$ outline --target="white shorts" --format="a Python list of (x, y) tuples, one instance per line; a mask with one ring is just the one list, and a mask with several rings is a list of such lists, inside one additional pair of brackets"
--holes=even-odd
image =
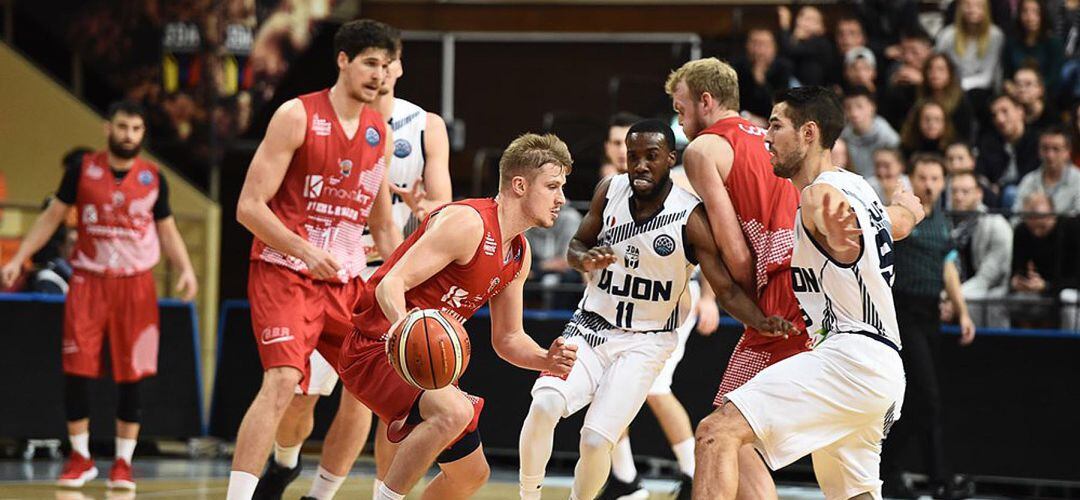
[(848, 499), (863, 492), (881, 498), (879, 472), (881, 444), (893, 422), (899, 420), (905, 387), (905, 377), (901, 358), (897, 352), (883, 343), (859, 334), (835, 334), (812, 351), (800, 353), (767, 367), (741, 387), (726, 394), (725, 398), (738, 408), (753, 430), (756, 438), (754, 445), (772, 470), (777, 470), (808, 454), (812, 455), (815, 474), (826, 499)]
[(689, 281), (689, 291), (691, 300), (690, 305), (691, 312), (686, 319), (676, 330), (678, 341), (677, 346), (660, 371), (648, 393), (648, 396), (669, 394), (672, 392), (671, 387), (674, 372), (685, 352), (685, 345), (696, 324), (697, 318), (695, 310), (701, 294), (699, 285), (697, 281)]
[[(655, 378), (677, 344), (677, 337), (674, 331), (653, 333), (637, 333), (614, 329), (598, 331), (586, 336), (581, 335), (569, 336), (565, 342), (578, 346), (577, 360), (566, 379), (548, 375), (537, 378), (532, 391), (534, 395), (541, 389), (555, 390), (564, 397), (567, 407), (564, 419), (591, 403), (586, 415), (583, 428), (588, 428), (615, 443), (638, 413)], [(588, 339), (593, 339), (594, 348)]]
[[(311, 367), (308, 391), (305, 393), (298, 384), (295, 390), (295, 394), (329, 396), (331, 395), (339, 379), (337, 372), (334, 369), (317, 350), (313, 350), (309, 358)], [(362, 279), (367, 280), (378, 268), (378, 266), (368, 266), (362, 271), (360, 275)]]

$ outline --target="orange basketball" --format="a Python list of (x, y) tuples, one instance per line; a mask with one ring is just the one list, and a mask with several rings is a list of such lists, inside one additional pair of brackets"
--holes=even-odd
[(464, 372), (469, 362), (471, 351), (469, 338), (461, 323), (447, 314), (435, 309), (412, 311), (390, 335), (387, 341), (387, 354), (390, 363), (398, 374), (411, 385), (423, 390), (432, 390), (445, 387), (457, 381)]

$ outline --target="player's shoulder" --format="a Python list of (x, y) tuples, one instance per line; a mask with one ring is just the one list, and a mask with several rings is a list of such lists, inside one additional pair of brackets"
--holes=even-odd
[(392, 119), (396, 129), (415, 122), (421, 124), (426, 123), (426, 113), (424, 109), (414, 103), (404, 99), (395, 97), (393, 106)]
[(473, 200), (464, 200), (466, 201), (446, 205), (440, 209), (432, 216), (437, 225), (450, 229), (463, 235), (467, 235), (473, 232), (482, 232), (486, 225), (483, 215), (484, 207), (469, 202)]
[(288, 125), (302, 125), (306, 122), (307, 114), (307, 110), (304, 102), (300, 96), (290, 99), (280, 105), (273, 115), (272, 120), (283, 122)]

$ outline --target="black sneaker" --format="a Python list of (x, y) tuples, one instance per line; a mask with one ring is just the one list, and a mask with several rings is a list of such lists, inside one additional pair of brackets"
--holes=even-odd
[(597, 498), (597, 500), (627, 500), (648, 499), (649, 493), (642, 485), (640, 477), (635, 477), (633, 481), (628, 483), (620, 480), (611, 473), (607, 484), (603, 491)]
[(675, 500), (691, 500), (693, 478), (685, 473), (680, 473), (680, 479)]
[(935, 484), (931, 486), (931, 491), (934, 499), (959, 500), (969, 498), (975, 494), (975, 484), (968, 477), (961, 475), (955, 475), (949, 484)]
[(891, 499), (914, 500), (919, 499), (919, 495), (915, 490), (910, 482), (902, 475), (891, 476), (885, 477), (882, 488), (882, 497)]
[(260, 479), (251, 500), (281, 500), (284, 492), (288, 485), (297, 478), (301, 470), (302, 466), (299, 460), (295, 467), (290, 469), (282, 466), (278, 464), (271, 458), (266, 470)]

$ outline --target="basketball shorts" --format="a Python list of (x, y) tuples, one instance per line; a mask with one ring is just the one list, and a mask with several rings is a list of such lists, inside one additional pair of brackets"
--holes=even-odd
[(737, 344), (725, 369), (717, 394), (714, 399), (714, 405), (720, 405), (725, 394), (741, 386), (768, 366), (799, 353), (810, 350), (810, 338), (806, 333), (801, 310), (793, 291), (790, 271), (786, 271), (772, 274), (768, 283), (757, 300), (759, 306), (765, 315), (778, 315), (792, 322), (800, 331), (800, 335), (791, 335), (787, 338), (781, 337), (768, 337), (752, 329), (746, 329)]
[(860, 334), (833, 335), (812, 351), (801, 353), (769, 366), (745, 384), (724, 396), (738, 408), (755, 433), (754, 445), (771, 469), (777, 470), (810, 453), (819, 484), (827, 499), (848, 499), (864, 492), (881, 499), (879, 472), (881, 444), (893, 422), (899, 419), (906, 383), (901, 357), (896, 350), (882, 342)]
[(566, 343), (578, 346), (577, 359), (569, 374), (564, 378), (544, 373), (535, 381), (532, 391), (533, 396), (540, 390), (556, 390), (566, 401), (565, 419), (590, 404), (582, 427), (589, 429), (616, 443), (644, 403), (648, 393), (665, 362), (678, 345), (678, 337), (674, 331), (645, 333), (625, 331), (611, 326), (594, 314), (577, 311), (563, 333)]
[(159, 313), (154, 279), (150, 271), (126, 277), (107, 277), (75, 270), (65, 303), (62, 345), (62, 366), (65, 374), (98, 379), (102, 375), (101, 356), (103, 341), (108, 337), (114, 381), (122, 383), (134, 382), (156, 374), (159, 344)]
[(669, 394), (672, 392), (671, 387), (674, 372), (685, 353), (685, 347), (689, 337), (696, 326), (697, 318), (695, 311), (701, 296), (700, 284), (696, 281), (690, 281), (689, 290), (691, 301), (690, 305), (691, 313), (686, 319), (676, 330), (678, 341), (676, 347), (661, 369), (648, 393), (648, 396)]
[[(278, 265), (255, 260), (250, 263), (248, 292), (256, 343), (264, 369), (285, 366), (293, 367), (303, 373), (298, 392), (302, 394), (323, 394), (327, 386), (332, 390), (336, 380), (334, 364), (337, 360), (342, 341), (351, 328), (352, 307), (364, 285), (360, 277), (343, 284), (317, 281)], [(319, 368), (320, 380), (313, 380), (311, 356), (317, 349), (331, 369)], [(332, 374), (335, 380), (327, 380)]]

